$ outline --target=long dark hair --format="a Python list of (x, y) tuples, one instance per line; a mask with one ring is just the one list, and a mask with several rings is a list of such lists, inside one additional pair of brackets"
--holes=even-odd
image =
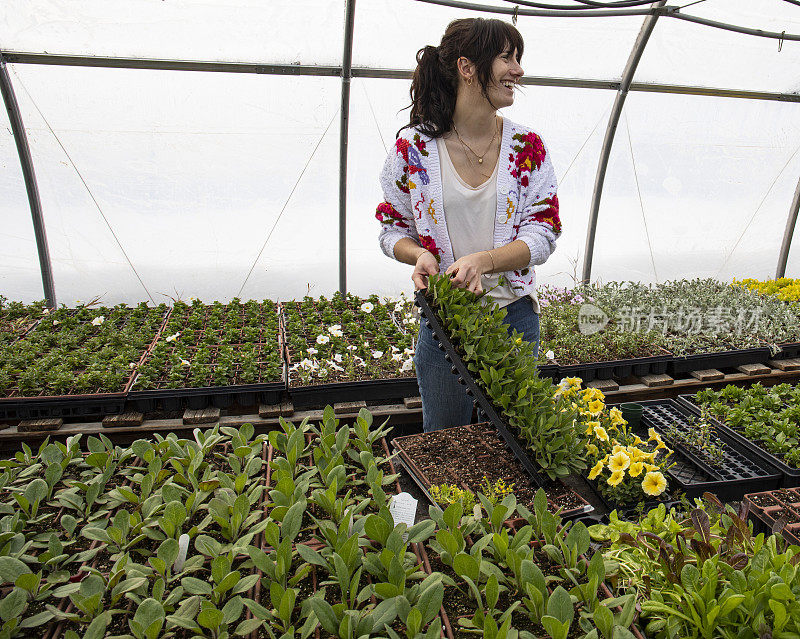
[(463, 56), (475, 64), (477, 79), (483, 95), (493, 105), (488, 95), (488, 87), (492, 81), (492, 66), (496, 57), (509, 47), (517, 52), (517, 59), (521, 60), (524, 47), (522, 36), (514, 26), (498, 19), (466, 18), (452, 21), (448, 26), (438, 47), (428, 45), (419, 50), (416, 55), (417, 65), (413, 75), (410, 92), (411, 102), (410, 122), (400, 130), (413, 126), (430, 137), (439, 137), (451, 129), (457, 94), (459, 74), (456, 61)]

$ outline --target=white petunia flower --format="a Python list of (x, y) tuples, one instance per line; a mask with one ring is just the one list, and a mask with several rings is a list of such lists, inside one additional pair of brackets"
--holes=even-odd
[(366, 367), (366, 362), (361, 358), (355, 355), (354, 360), (358, 366), (362, 367)]
[(43, 314), (46, 315), (50, 313), (50, 309), (48, 308), (44, 308), (42, 311)]
[(129, 369), (134, 369), (136, 367), (136, 363), (132, 362), (130, 363), (129, 364)]
[(412, 370), (413, 366), (413, 359), (408, 359), (403, 362), (403, 363), (401, 367), (401, 372), (406, 372)]
[(316, 339), (316, 343), (320, 345), (322, 345), (326, 344), (330, 341), (330, 337), (326, 335), (318, 335)]
[(53, 325), (55, 326), (61, 323), (60, 322), (59, 320), (58, 320), (53, 320)]
[(368, 314), (372, 312), (374, 309), (374, 305), (370, 302), (365, 302), (360, 306), (360, 310)]
[(342, 361), (342, 355), (338, 353), (333, 356), (333, 360), (337, 362), (337, 363), (341, 363)]
[(391, 357), (392, 360), (395, 361), (399, 362), (403, 360), (403, 354), (398, 352), (394, 353)]
[(308, 348), (307, 349), (307, 353), (311, 355), (315, 355), (319, 352), (318, 351), (316, 348), (310, 347)]
[(330, 360), (329, 359), (326, 363), (333, 369), (338, 371), (342, 371), (345, 369), (342, 367), (337, 365), (334, 361)]
[(399, 352), (400, 350), (399, 348), (395, 346), (391, 346), (391, 351), (394, 353)]
[(363, 344), (364, 347), (369, 348), (370, 346), (368, 341), (365, 341)]
[(354, 345), (348, 345), (347, 348), (347, 350), (352, 351), (354, 351), (358, 349), (358, 347)]
[(332, 335), (336, 337), (342, 337), (343, 333), (341, 329), (341, 325), (337, 324), (328, 327), (328, 332)]
[(103, 324), (105, 320), (105, 316), (98, 316), (91, 321), (92, 325), (97, 326), (99, 326)]
[(382, 357), (383, 355), (383, 351), (379, 351), (373, 350), (372, 353), (372, 355), (374, 359), (378, 359)]
[(555, 354), (554, 353), (552, 350), (548, 350), (545, 355), (547, 359), (554, 359)]
[(400, 313), (403, 311), (403, 306), (402, 302), (399, 302), (395, 305), (394, 310), (395, 312)]
[(166, 342), (170, 342), (174, 341), (178, 339), (181, 333), (180, 334), (180, 331), (172, 335), (168, 336), (165, 340)]
[(186, 366), (190, 366), (190, 362), (189, 361), (182, 358), (180, 360), (181, 365)]
[(403, 352), (404, 355), (409, 356), (413, 356), (415, 352), (414, 349), (405, 348)]

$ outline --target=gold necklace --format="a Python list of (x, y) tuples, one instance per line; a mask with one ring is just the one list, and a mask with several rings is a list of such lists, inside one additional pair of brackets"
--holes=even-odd
[(475, 160), (471, 158), (467, 151), (466, 145), (462, 144), (462, 150), (464, 154), (466, 160), (468, 164), (475, 167), (475, 171), (480, 175), (487, 179), (492, 177), (492, 175), (487, 175), (480, 171), (478, 164), (475, 164)]
[(493, 136), (486, 150), (482, 155), (477, 154), (463, 139), (460, 135), (457, 128), (453, 122), (453, 128), (458, 138), (462, 145), (468, 149), (477, 159), (479, 164), (483, 164), (483, 159), (485, 156), (491, 149), (498, 132), (497, 119), (497, 115), (495, 118), (495, 128)]

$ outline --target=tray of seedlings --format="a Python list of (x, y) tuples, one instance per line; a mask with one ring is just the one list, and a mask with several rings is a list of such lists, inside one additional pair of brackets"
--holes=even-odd
[(4, 296), (0, 295), (0, 346), (9, 344), (19, 339), (32, 330), (42, 318), (49, 314), (50, 310), (43, 301), (28, 305), (14, 301), (8, 301)]
[(770, 349), (766, 347), (757, 347), (716, 352), (700, 353), (674, 357), (668, 368), (668, 373), (673, 376), (699, 370), (733, 368), (747, 364), (765, 363), (772, 358)]
[(642, 401), (643, 408), (641, 436), (645, 437), (652, 427), (674, 451), (673, 466), (667, 471), (677, 486), (689, 498), (701, 496), (705, 491), (715, 494), (724, 501), (740, 500), (745, 493), (776, 488), (780, 485), (781, 473), (776, 467), (752, 455), (749, 448), (733, 437), (714, 420), (705, 415), (696, 416), (683, 404), (671, 399)]
[(749, 387), (729, 385), (719, 390), (705, 389), (693, 395), (689, 394), (679, 396), (679, 401), (695, 415), (708, 414), (719, 430), (748, 450), (751, 458), (776, 468), (783, 474), (782, 485), (787, 487), (800, 486), (800, 386), (783, 383), (768, 388), (757, 382)]
[(754, 533), (776, 534), (781, 533), (788, 543), (800, 545), (800, 489), (783, 489), (761, 492), (745, 495), (744, 500), (747, 506), (750, 519), (754, 524)]
[[(513, 492), (520, 504), (532, 509), (537, 487), (529, 480), (524, 468), (508, 450), (494, 428), (488, 423), (477, 424), (394, 438), (392, 444), (402, 464), (432, 504), (447, 505), (461, 490), (502, 499), (508, 492)], [(564, 519), (571, 519), (593, 511), (593, 507), (582, 497), (560, 481), (546, 483), (544, 488), (547, 496), (548, 509), (559, 514)]]
[(168, 310), (165, 304), (154, 308), (142, 303), (134, 307), (124, 306), (90, 308), (85, 306), (74, 309), (62, 308), (43, 315), (36, 326), (21, 338), (1, 346), (0, 369), (0, 420), (35, 419), (53, 417), (95, 417), (122, 412), (124, 399), (144, 355), (162, 326)]
[(295, 406), (322, 406), (329, 403), (363, 400), (372, 402), (401, 399), (419, 395), (412, 359), (416, 333), (416, 321), (402, 300), (382, 300), (375, 296), (365, 299), (348, 294), (344, 296), (337, 293), (329, 299), (322, 297), (282, 303), (282, 311), (286, 337), (286, 353), (289, 394)]
[(279, 313), (277, 304), (269, 300), (260, 301), (235, 299), (227, 304), (216, 302), (207, 306), (197, 299), (190, 304), (176, 302), (166, 325), (144, 359), (133, 382), (128, 397), (129, 406), (139, 411), (197, 409), (213, 406), (225, 409), (231, 405), (252, 406), (261, 403), (276, 404), (285, 392), (285, 365), (283, 361)]

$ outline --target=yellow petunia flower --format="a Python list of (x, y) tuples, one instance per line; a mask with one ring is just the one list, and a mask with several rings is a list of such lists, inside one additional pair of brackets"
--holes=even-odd
[(610, 409), (609, 415), (611, 420), (614, 425), (622, 425), (628, 423), (622, 416), (621, 410), (616, 407)]
[(635, 446), (639, 446), (644, 444), (645, 443), (638, 435), (634, 435), (633, 445)]
[(621, 483), (624, 477), (624, 470), (619, 470), (612, 473), (610, 477), (607, 479), (607, 483), (611, 486), (616, 486)]
[(659, 471), (659, 466), (651, 463), (644, 463), (645, 467), (648, 472), (652, 472)]
[(620, 452), (626, 452), (626, 447), (624, 447), (618, 444), (615, 444), (612, 449), (612, 455), (615, 455)]
[(652, 496), (659, 496), (664, 492), (667, 486), (667, 481), (662, 472), (652, 471), (647, 473), (642, 483), (642, 488), (647, 495)]
[(595, 456), (595, 457), (599, 456), (599, 450), (595, 444), (589, 444), (587, 447), (587, 452), (591, 455)]
[(659, 439), (659, 435), (653, 427), (650, 427), (648, 431), (649, 440), (648, 441)]
[(565, 378), (565, 380), (570, 387), (575, 387), (579, 388), (580, 387), (582, 383), (582, 379), (579, 377), (569, 377)]
[(603, 461), (599, 461), (591, 470), (588, 476), (588, 479), (592, 480), (596, 479), (598, 475), (603, 471), (604, 465)]
[(605, 429), (602, 426), (598, 425), (594, 427), (594, 432), (595, 436), (600, 440), (605, 442), (609, 441), (609, 437)]
[(625, 470), (631, 465), (631, 461), (628, 455), (622, 451), (619, 452), (611, 456), (608, 466), (612, 473)]
[(604, 407), (604, 403), (599, 400), (594, 400), (589, 403), (588, 408), (592, 415), (597, 415), (601, 413)]
[(632, 462), (628, 471), (631, 477), (636, 477), (640, 475), (643, 470), (644, 464), (640, 461)]

